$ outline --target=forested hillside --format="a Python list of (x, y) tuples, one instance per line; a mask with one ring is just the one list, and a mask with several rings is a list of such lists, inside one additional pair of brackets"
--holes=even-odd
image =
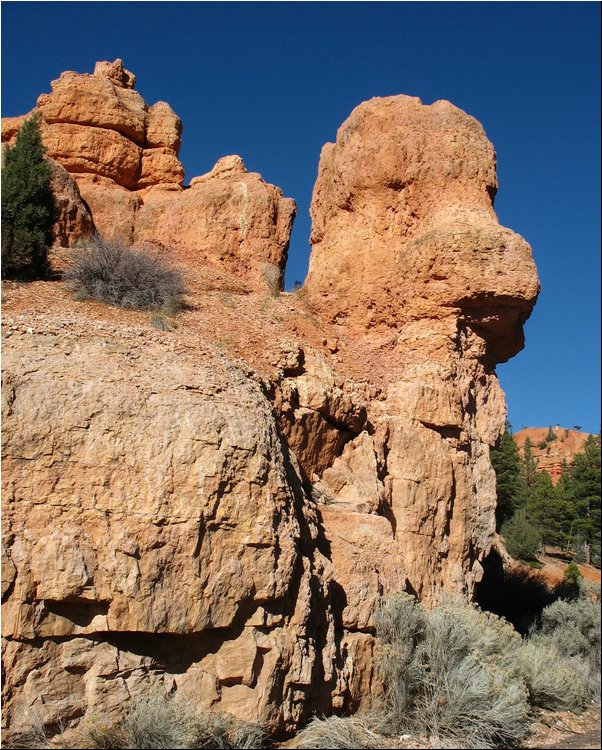
[[(549, 472), (540, 468), (541, 458), (527, 436), (520, 451), (509, 424), (497, 449), (492, 452), (492, 462), (496, 472), (498, 503), (496, 514), (497, 525), (512, 555), (521, 559), (530, 560), (547, 547), (556, 547), (573, 554), (578, 561), (600, 566), (600, 435), (588, 435), (582, 448), (571, 461), (564, 464), (558, 480), (554, 485)], [(547, 435), (549, 442), (553, 442), (555, 431), (550, 428)]]

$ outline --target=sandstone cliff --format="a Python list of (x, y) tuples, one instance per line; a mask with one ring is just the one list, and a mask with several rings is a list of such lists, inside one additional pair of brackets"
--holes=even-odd
[[(167, 104), (148, 107), (133, 90), (134, 77), (118, 62), (98, 64), (93, 76), (65, 73), (38, 102), (48, 152), (72, 182), (72, 222), (64, 221), (57, 241), (66, 247), (91, 228), (163, 247), (185, 272), (190, 304), (168, 333), (152, 329), (145, 314), (72, 300), (61, 282), (4, 285), (3, 462), (3, 548), (4, 722), (17, 726), (24, 706), (38, 704), (46, 722), (76, 719), (94, 706), (117, 713), (126, 697), (152, 682), (193, 695), (198, 705), (264, 721), (274, 730), (292, 730), (314, 711), (353, 710), (378, 692), (371, 613), (380, 596), (407, 590), (431, 604), (444, 589), (472, 595), (494, 538), (495, 479), (488, 453), (504, 426), (506, 405), (493, 368), (523, 347), (522, 326), (536, 301), (538, 281), (527, 243), (497, 223), (492, 204), (495, 187), (495, 155), (479, 123), (445, 101), (428, 106), (403, 95), (360, 104), (323, 150), (312, 205), (312, 251), (309, 276), (301, 294), (268, 295), (266, 273), (282, 277), (295, 205), (231, 155), (184, 189), (177, 157), (181, 125)], [(2, 123), (5, 140), (14, 137), (19, 119)]]

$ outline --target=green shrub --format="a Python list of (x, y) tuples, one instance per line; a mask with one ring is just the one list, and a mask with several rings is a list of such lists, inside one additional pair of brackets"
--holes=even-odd
[(182, 296), (187, 292), (180, 271), (171, 267), (159, 257), (142, 250), (136, 250), (116, 241), (108, 241), (96, 236), (73, 250), (69, 267), (64, 276), (77, 299), (94, 299), (117, 307), (151, 310), (167, 309), (174, 310), (182, 305)]
[(52, 166), (44, 159), (44, 150), (39, 128), (39, 116), (34, 115), (26, 120), (18, 132), (13, 146), (7, 146), (3, 157), (1, 207), (2, 217), (1, 244), (2, 278), (40, 279), (47, 273), (47, 252), (53, 241), (52, 228), (58, 215), (51, 187)]
[(519, 742), (527, 730), (529, 710), (526, 687), (516, 663), (515, 655), (521, 639), (508, 623), (489, 613), (485, 613), (455, 598), (430, 611), (424, 611), (409, 597), (398, 596), (382, 604), (374, 617), (377, 633), (383, 643), (381, 666), (385, 684), (386, 706), (396, 730), (429, 735), (444, 743), (446, 747), (484, 748)]
[(574, 562), (570, 562), (565, 570), (563, 578), (563, 583), (565, 587), (570, 593), (573, 598), (578, 598), (582, 592), (584, 587), (583, 576), (578, 565)]
[(528, 561), (535, 560), (537, 552), (540, 548), (542, 539), (541, 534), (537, 527), (533, 525), (525, 510), (521, 508), (507, 521), (501, 526), (501, 533), (504, 539), (509, 553), (514, 557), (520, 560)]

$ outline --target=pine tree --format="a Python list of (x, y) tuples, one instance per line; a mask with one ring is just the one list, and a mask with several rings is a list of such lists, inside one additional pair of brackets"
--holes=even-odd
[(14, 146), (8, 146), (4, 154), (2, 174), (2, 277), (28, 279), (43, 277), (47, 270), (47, 253), (52, 241), (52, 229), (57, 213), (51, 186), (52, 167), (44, 158), (44, 152), (39, 125), (39, 116), (33, 115), (20, 127)]
[(501, 533), (509, 553), (516, 558), (525, 561), (535, 561), (537, 553), (541, 545), (541, 534), (536, 525), (532, 521), (525, 508), (519, 508), (513, 516), (508, 520), (504, 522), (501, 528)]
[(502, 436), (498, 447), (491, 451), (491, 460), (496, 476), (497, 503), (496, 512), (496, 523), (498, 530), (505, 521), (511, 518), (521, 503), (524, 492), (521, 481), (521, 462), (519, 452), (511, 433), (509, 424), (507, 424), (506, 431)]
[(538, 476), (537, 468), (538, 462), (533, 453), (533, 448), (531, 440), (527, 436), (523, 448), (523, 453), (521, 467), (521, 476), (523, 488), (526, 494), (526, 500), (530, 498), (533, 489), (536, 484)]
[(590, 563), (592, 556), (592, 549), (599, 565), (601, 506), (600, 436), (589, 435), (582, 451), (575, 456), (567, 474), (567, 490), (568, 500), (571, 504), (574, 517), (573, 528), (574, 532), (583, 538), (585, 549), (585, 562)]
[(543, 471), (538, 473), (529, 495), (526, 506), (527, 511), (530, 517), (537, 526), (541, 534), (543, 544), (563, 547), (567, 542), (570, 531), (572, 516), (570, 504), (566, 500), (561, 488), (555, 487), (548, 472)]

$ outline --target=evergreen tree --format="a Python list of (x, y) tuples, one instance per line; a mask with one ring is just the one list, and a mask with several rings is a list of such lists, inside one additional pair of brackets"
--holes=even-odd
[(1, 208), (2, 212), (2, 277), (30, 279), (43, 277), (47, 270), (47, 253), (52, 241), (52, 229), (57, 213), (51, 186), (52, 167), (44, 158), (44, 151), (39, 128), (39, 116), (33, 115), (21, 126), (14, 145), (6, 148), (3, 159)]
[(560, 488), (554, 487), (550, 475), (545, 471), (541, 471), (537, 476), (529, 494), (526, 507), (530, 517), (537, 526), (541, 534), (543, 544), (563, 547), (567, 543), (570, 531), (572, 517), (571, 508)]
[(521, 462), (518, 449), (510, 431), (510, 425), (506, 424), (506, 431), (502, 436), (498, 447), (491, 451), (491, 460), (496, 476), (497, 505), (496, 510), (496, 525), (498, 530), (505, 521), (510, 519), (521, 503), (523, 494), (523, 489), (521, 481)]
[(524, 444), (521, 468), (521, 476), (523, 488), (526, 495), (526, 500), (529, 500), (532, 492), (537, 482), (538, 474), (537, 470), (538, 462), (533, 453), (533, 448), (531, 440), (527, 437)]
[(501, 534), (505, 542), (509, 553), (516, 558), (525, 561), (534, 561), (541, 544), (541, 535), (538, 528), (529, 517), (525, 508), (519, 508), (513, 516), (508, 520), (504, 522), (501, 528)]
[(589, 435), (583, 450), (575, 456), (567, 475), (566, 488), (568, 499), (572, 506), (572, 512), (574, 517), (573, 531), (583, 538), (585, 547), (585, 562), (590, 563), (592, 556), (592, 549), (599, 565), (601, 509), (601, 467), (600, 436)]

